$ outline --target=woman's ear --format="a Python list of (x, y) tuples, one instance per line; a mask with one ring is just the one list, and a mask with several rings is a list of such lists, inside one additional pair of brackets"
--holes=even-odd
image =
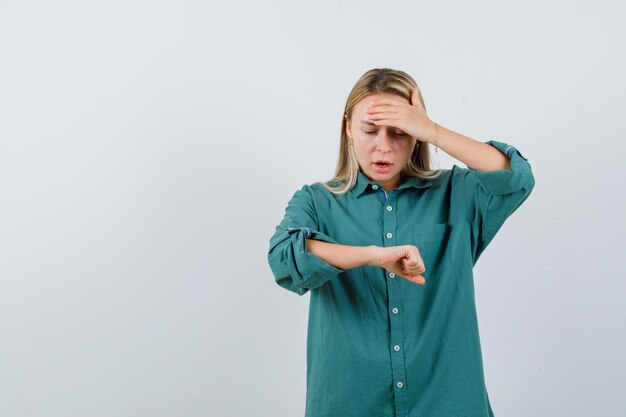
[(347, 116), (345, 116), (346, 118), (346, 132), (349, 138), (350, 137), (351, 139), (352, 135), (351, 122), (348, 118), (347, 120)]

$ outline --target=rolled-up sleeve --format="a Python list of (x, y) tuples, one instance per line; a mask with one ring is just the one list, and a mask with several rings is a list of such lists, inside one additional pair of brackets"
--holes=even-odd
[(469, 167), (467, 168), (453, 167), (453, 176), (455, 183), (455, 188), (461, 196), (467, 217), (472, 224), (474, 249), (474, 264), (478, 259), (480, 255), (492, 240), (507, 218), (513, 214), (528, 197), (535, 185), (535, 181), (530, 164), (518, 149), (506, 143), (491, 140), (484, 143), (495, 147), (510, 158), (511, 168), (491, 171), (478, 171)]
[(268, 261), (275, 278), (276, 283), (280, 286), (299, 295), (305, 294), (308, 290), (319, 287), (329, 280), (337, 276), (344, 271), (329, 264), (307, 250), (307, 238), (333, 243), (338, 243), (331, 238), (318, 230), (317, 216), (313, 202), (312, 193), (308, 185), (304, 185), (301, 189), (296, 191), (287, 205), (283, 219), (277, 227), (269, 242)]

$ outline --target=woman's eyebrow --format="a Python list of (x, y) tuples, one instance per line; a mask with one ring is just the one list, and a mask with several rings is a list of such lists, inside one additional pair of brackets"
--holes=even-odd
[(363, 124), (374, 125), (375, 127), (375, 123), (373, 121), (365, 120), (364, 120), (359, 121)]

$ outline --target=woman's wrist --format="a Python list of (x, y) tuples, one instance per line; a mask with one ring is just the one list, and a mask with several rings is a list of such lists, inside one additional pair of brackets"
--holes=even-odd
[(365, 265), (370, 266), (378, 266), (380, 265), (379, 256), (378, 257), (379, 250), (378, 252), (379, 247), (375, 245), (370, 245), (363, 248), (365, 256)]
[(424, 143), (427, 143), (435, 145), (435, 142), (439, 139), (440, 131), (440, 126), (435, 122), (429, 119), (429, 125), (431, 126), (426, 129), (427, 132), (424, 137), (418, 137), (418, 140)]

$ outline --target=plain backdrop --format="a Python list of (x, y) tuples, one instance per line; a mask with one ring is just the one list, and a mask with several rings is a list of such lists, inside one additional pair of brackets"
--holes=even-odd
[[(268, 243), (293, 193), (303, 185), (332, 178), (336, 164), (342, 113), (350, 88), (367, 69), (385, 67), (408, 71), (420, 85), (429, 116), (441, 125), (481, 141), (496, 140), (515, 145), (532, 165), (537, 185), (528, 200), (508, 220), (475, 266), (476, 296), (487, 386), (496, 416), (626, 417), (625, 275), (624, 271), (626, 195), (624, 153), (624, 5), (616, 1), (428, 2), (317, 1), (313, 2), (99, 1), (0, 1), (0, 417), (302, 416), (304, 412), (308, 299), (278, 287), (267, 262)], [(465, 166), (439, 150), (433, 161), (436, 167)]]

